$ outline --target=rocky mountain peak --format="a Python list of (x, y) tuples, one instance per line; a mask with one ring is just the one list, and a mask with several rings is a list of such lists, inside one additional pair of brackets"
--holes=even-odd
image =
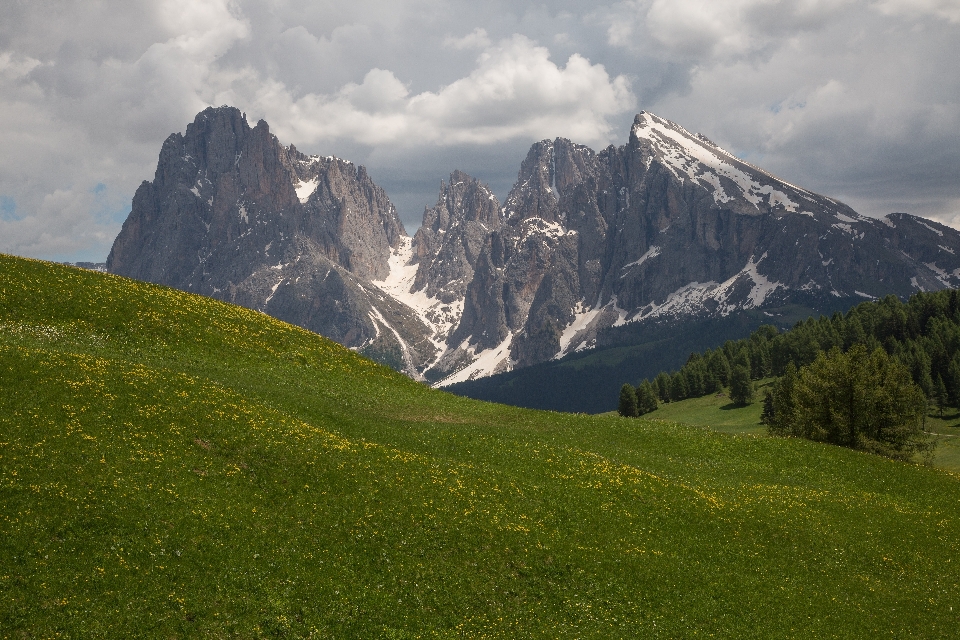
[(308, 328), (354, 347), (372, 346), (391, 352), (390, 362), (414, 375), (436, 348), (426, 337), (429, 331), (409, 308), (371, 287), (368, 282), (389, 275), (391, 256), (408, 238), (395, 209), (384, 191), (372, 181), (365, 168), (331, 156), (308, 156), (279, 142), (262, 119), (252, 129), (241, 112), (230, 106), (203, 110), (183, 133), (171, 134), (163, 144), (154, 180), (142, 183), (134, 198), (132, 210), (114, 244), (106, 265), (111, 272), (164, 284), (234, 302)]
[(413, 260), (418, 266), (413, 291), (425, 290), (427, 296), (449, 302), (462, 299), (468, 284), (473, 278), (475, 264), (486, 239), (502, 225), (502, 215), (499, 201), (488, 187), (462, 171), (456, 170), (450, 176), (449, 183), (442, 183), (436, 206), (424, 210), (423, 223), (413, 239)]
[(555, 190), (554, 146), (552, 141), (544, 140), (534, 144), (521, 164), (516, 185), (508, 195), (504, 208), (508, 224), (515, 225), (528, 218), (539, 218), (548, 222), (558, 222), (558, 196)]
[(627, 144), (596, 152), (561, 137), (532, 144), (503, 208), (488, 187), (460, 170), (452, 172), (413, 239), (407, 236), (392, 204), (363, 167), (331, 156), (314, 156), (280, 144), (263, 120), (251, 129), (240, 110), (222, 106), (201, 111), (183, 134), (175, 133), (164, 142), (154, 180), (141, 185), (108, 260), (109, 271), (210, 295), (263, 311), (321, 333), (419, 377), (448, 384), (540, 362), (594, 346), (619, 325), (687, 318), (716, 318), (749, 310), (801, 304), (810, 309), (837, 308), (870, 298), (960, 285), (960, 232), (914, 216), (896, 213), (881, 220), (865, 218), (838, 201), (807, 191), (733, 156), (704, 136), (645, 111), (636, 116)]
[(853, 217), (859, 215), (845, 205), (796, 186), (762, 169), (740, 159), (717, 145), (701, 134), (693, 134), (677, 124), (648, 112), (640, 112), (635, 118), (630, 135), (629, 148), (635, 151), (648, 171), (654, 164), (670, 173), (674, 180), (706, 189), (716, 206), (734, 210), (740, 214), (749, 215), (802, 213), (808, 215), (826, 214)]
[(533, 145), (521, 165), (516, 184), (508, 195), (504, 208), (508, 224), (515, 226), (530, 218), (537, 218), (549, 224), (563, 224), (566, 210), (560, 206), (560, 200), (571, 189), (595, 176), (595, 153), (587, 147), (576, 144), (564, 138), (558, 138), (552, 141), (544, 140)]

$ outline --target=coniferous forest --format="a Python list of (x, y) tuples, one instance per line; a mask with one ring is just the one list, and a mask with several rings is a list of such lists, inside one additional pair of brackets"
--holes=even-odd
[(773, 376), (777, 379), (765, 396), (763, 419), (772, 434), (799, 436), (903, 458), (926, 447), (922, 429), (923, 417), (929, 402), (940, 408), (960, 405), (960, 290), (916, 293), (906, 303), (891, 295), (877, 301), (861, 303), (847, 312), (807, 319), (782, 333), (772, 326), (762, 326), (745, 339), (725, 342), (721, 347), (690, 355), (685, 365), (675, 372), (661, 372), (652, 380), (644, 380), (634, 390), (635, 400), (629, 402), (626, 385), (621, 391), (618, 409), (621, 415), (642, 415), (657, 408), (649, 399), (651, 392), (658, 403), (676, 401), (729, 390), (731, 402), (744, 405), (754, 400), (754, 381)]

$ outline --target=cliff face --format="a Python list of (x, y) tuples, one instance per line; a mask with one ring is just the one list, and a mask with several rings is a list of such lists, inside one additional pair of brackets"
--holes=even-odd
[(461, 171), (453, 171), (449, 184), (442, 184), (437, 204), (424, 212), (423, 222), (413, 239), (414, 259), (418, 266), (413, 291), (423, 290), (430, 297), (437, 297), (447, 303), (462, 300), (468, 284), (472, 281), (476, 262), (488, 235), (501, 227), (500, 203), (488, 188)]
[(251, 129), (238, 109), (224, 107), (202, 111), (184, 134), (172, 134), (163, 144), (154, 181), (144, 182), (136, 192), (131, 212), (115, 242), (107, 262), (109, 272), (151, 281), (247, 306), (323, 334), (350, 347), (388, 351), (412, 375), (434, 354), (435, 347), (427, 338), (429, 331), (409, 309), (368, 286), (369, 281), (387, 275), (391, 253), (407, 235), (386, 193), (372, 182), (365, 169), (333, 157), (305, 156), (292, 146), (283, 147), (262, 120)]
[(437, 363), (457, 362), (457, 370), (447, 369), (445, 384), (537, 363), (595, 345), (598, 330), (626, 323), (659, 319), (722, 317), (741, 310), (798, 303), (817, 309), (836, 306), (838, 298), (852, 305), (864, 299), (960, 285), (960, 234), (951, 228), (901, 213), (879, 219), (865, 218), (843, 204), (792, 185), (727, 153), (704, 137), (649, 113), (637, 115), (627, 144), (597, 153), (563, 139), (535, 143), (521, 166), (518, 179), (505, 204), (503, 226), (490, 233), (465, 294), (463, 315), (448, 348), (462, 354)]
[(238, 303), (319, 332), (419, 377), (447, 384), (537, 363), (593, 346), (601, 330), (630, 322), (723, 317), (744, 310), (799, 303), (817, 310), (877, 297), (960, 286), (960, 232), (905, 213), (867, 219), (841, 203), (790, 184), (727, 153), (702, 136), (649, 113), (638, 113), (626, 145), (596, 152), (561, 138), (532, 145), (503, 207), (486, 186), (460, 171), (452, 173), (413, 239), (407, 236), (389, 199), (360, 166), (332, 157), (307, 156), (279, 143), (262, 120), (252, 129), (238, 110), (226, 107), (203, 111), (182, 135), (174, 134), (164, 143), (154, 180), (142, 184), (106, 265), (110, 271)]

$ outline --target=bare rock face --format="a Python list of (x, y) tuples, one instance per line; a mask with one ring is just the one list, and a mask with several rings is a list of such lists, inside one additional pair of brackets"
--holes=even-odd
[(365, 169), (333, 157), (305, 156), (292, 146), (284, 148), (262, 120), (252, 129), (237, 108), (205, 109), (187, 128), (185, 135), (173, 134), (163, 144), (154, 181), (142, 183), (134, 198), (133, 207), (107, 259), (107, 269), (113, 273), (164, 284), (247, 306), (323, 334), (356, 349), (372, 346), (386, 334), (385, 349), (399, 354), (401, 368), (414, 375), (437, 348), (427, 339), (429, 331), (408, 308), (369, 286), (369, 281), (388, 276), (390, 255), (407, 235), (386, 193), (372, 182)]
[(596, 152), (561, 138), (535, 143), (521, 164), (516, 183), (502, 207), (489, 188), (459, 170), (452, 173), (413, 239), (407, 236), (387, 196), (360, 167), (333, 157), (308, 156), (280, 144), (262, 121), (251, 129), (238, 109), (223, 107), (202, 112), (183, 134), (173, 134), (164, 142), (154, 181), (142, 183), (106, 264), (109, 271), (208, 295), (256, 309), (323, 334), (417, 377), (445, 385), (537, 363), (594, 346), (604, 329), (632, 322), (721, 317), (747, 310), (798, 303), (813, 309), (832, 308), (890, 294), (905, 297), (916, 291), (960, 286), (960, 232), (905, 213), (866, 219), (842, 203), (797, 187), (734, 157), (704, 137), (649, 113), (637, 114), (627, 144)]
[(456, 363), (440, 384), (448, 384), (543, 361), (594, 346), (599, 330), (626, 323), (677, 318), (722, 317), (742, 310), (800, 302), (813, 308), (835, 307), (838, 298), (852, 305), (864, 299), (960, 286), (960, 232), (907, 214), (892, 214), (882, 219), (866, 218), (839, 202), (792, 185), (729, 154), (704, 137), (649, 113), (637, 114), (627, 145), (607, 148), (598, 154), (564, 139), (535, 143), (521, 166), (516, 185), (506, 199), (504, 224), (487, 239), (465, 295), (463, 315), (448, 348), (470, 357), (442, 358), (438, 364)]
[(424, 290), (428, 297), (437, 297), (447, 303), (462, 300), (468, 284), (473, 280), (475, 263), (489, 234), (499, 229), (501, 224), (500, 204), (489, 188), (459, 170), (451, 173), (449, 185), (442, 183), (437, 204), (433, 208), (425, 210), (422, 225), (414, 237), (415, 259), (418, 266), (413, 289), (417, 291)]

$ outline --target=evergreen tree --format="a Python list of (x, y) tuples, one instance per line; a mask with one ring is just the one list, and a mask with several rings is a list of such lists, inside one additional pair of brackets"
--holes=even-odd
[(859, 316), (854, 310), (848, 315), (846, 323), (846, 329), (844, 333), (844, 349), (848, 350), (855, 344), (862, 344), (866, 338), (866, 334), (860, 321)]
[(764, 393), (763, 402), (762, 400), (763, 407), (760, 420), (761, 424), (769, 424), (773, 422), (775, 418), (776, 412), (774, 404), (774, 395), (770, 388), (767, 388)]
[(665, 372), (661, 372), (656, 377), (654, 383), (658, 397), (661, 402), (670, 402), (670, 376)]
[[(828, 353), (821, 353), (814, 362), (798, 371), (791, 390), (774, 388), (774, 423), (770, 431), (870, 451), (898, 458), (907, 458), (914, 452), (923, 450), (929, 446), (922, 428), (926, 405), (924, 394), (912, 380), (907, 368), (878, 348), (871, 353), (862, 345), (856, 345), (846, 353), (835, 347)], [(790, 415), (781, 415), (777, 409), (778, 395), (782, 393), (789, 395), (779, 400), (793, 405)]]
[(948, 373), (946, 383), (949, 396), (949, 401), (952, 406), (960, 406), (960, 350), (953, 357), (948, 366)]
[(948, 393), (945, 384), (940, 376), (937, 376), (934, 386), (934, 401), (939, 413), (939, 417), (943, 419), (944, 410), (949, 401)]
[(765, 338), (759, 337), (764, 334), (754, 333), (750, 338), (748, 345), (748, 354), (750, 366), (751, 377), (755, 379), (760, 379), (770, 374), (771, 357), (769, 345)]
[(624, 383), (621, 388), (619, 397), (618, 410), (619, 415), (625, 417), (638, 417), (638, 407), (636, 391), (632, 385)]
[(701, 397), (704, 393), (704, 381), (705, 367), (702, 361), (699, 357), (692, 361), (688, 361), (688, 364), (683, 367), (682, 372), (684, 376), (687, 397)]
[(681, 372), (677, 372), (670, 380), (670, 401), (679, 401), (688, 398), (688, 391), (685, 378)]
[(773, 435), (790, 435), (791, 428), (794, 418), (794, 391), (797, 369), (789, 362), (783, 375), (776, 380), (766, 394), (764, 400), (764, 408), (760, 421), (768, 426), (768, 431)]
[(927, 397), (932, 397), (934, 390), (933, 380), (931, 376), (931, 363), (929, 355), (923, 350), (922, 346), (915, 342), (911, 342), (909, 350), (905, 350), (904, 356), (914, 381), (920, 388)]
[(721, 389), (721, 385), (718, 379), (708, 370), (704, 375), (703, 382), (702, 395), (707, 395), (715, 393)]
[(742, 364), (734, 366), (731, 373), (730, 392), (731, 401), (735, 404), (740, 405), (748, 405), (753, 401), (754, 395), (754, 389), (748, 368)]
[(636, 393), (638, 408), (638, 414), (643, 415), (655, 411), (658, 407), (657, 398), (653, 387), (649, 381), (645, 379), (636, 389)]
[(720, 386), (725, 386), (729, 385), (730, 365), (722, 349), (718, 349), (710, 354), (707, 359), (707, 363), (708, 370), (712, 376), (716, 379)]

